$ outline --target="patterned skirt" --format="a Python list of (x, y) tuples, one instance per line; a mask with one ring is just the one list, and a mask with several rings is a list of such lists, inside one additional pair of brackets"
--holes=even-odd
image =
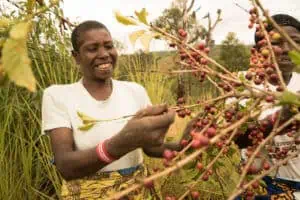
[[(107, 199), (118, 192), (123, 190), (129, 187), (136, 182), (146, 176), (146, 171), (143, 166), (139, 166), (133, 173), (124, 175), (124, 174), (117, 171), (111, 172), (98, 172), (94, 175), (79, 179), (68, 181), (63, 181), (61, 196), (61, 200), (102, 200)], [(122, 199), (127, 200), (140, 200), (147, 199), (151, 195), (149, 190), (144, 188), (140, 188), (140, 189), (131, 193)]]

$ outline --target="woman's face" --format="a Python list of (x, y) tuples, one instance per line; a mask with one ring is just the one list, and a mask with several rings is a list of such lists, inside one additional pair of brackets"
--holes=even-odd
[[(277, 41), (272, 41), (272, 45), (275, 46), (277, 46), (281, 48), (283, 52), (280, 56), (277, 56), (277, 61), (279, 65), (279, 67), (283, 74), (284, 73), (291, 73), (296, 65), (293, 63), (292, 62), (288, 55), (288, 52), (292, 50), (294, 50), (294, 48), (282, 37), (283, 38)], [(281, 28), (285, 30), (288, 35), (299, 45), (300, 45), (300, 31), (299, 31), (295, 28), (291, 26), (281, 26)], [(277, 31), (275, 30), (274, 30), (275, 32)]]
[(83, 76), (85, 79), (99, 81), (104, 81), (112, 77), (113, 71), (116, 65), (118, 55), (116, 50), (114, 46), (112, 38), (110, 34), (107, 30), (102, 28), (103, 29), (92, 29), (83, 33), (80, 37), (78, 42), (79, 44), (79, 51), (74, 53), (75, 61), (80, 65)]

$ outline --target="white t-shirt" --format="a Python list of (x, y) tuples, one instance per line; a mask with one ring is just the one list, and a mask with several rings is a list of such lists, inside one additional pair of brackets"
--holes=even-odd
[[(113, 90), (111, 95), (106, 101), (98, 101), (90, 95), (83, 85), (81, 79), (80, 81), (72, 84), (62, 85), (55, 85), (51, 86), (44, 91), (42, 106), (42, 134), (45, 134), (45, 131), (61, 127), (66, 127), (72, 129), (75, 143), (75, 148), (78, 150), (83, 150), (91, 148), (95, 148), (98, 143), (115, 135), (122, 129), (130, 118), (98, 123), (93, 127), (87, 131), (82, 131), (77, 128), (83, 125), (81, 120), (77, 115), (78, 110), (86, 115), (95, 119), (115, 119), (120, 117), (134, 114), (139, 110), (146, 107), (151, 104), (150, 100), (145, 89), (140, 85), (136, 83), (123, 81), (112, 80)], [(141, 149), (136, 149), (103, 168), (99, 171), (111, 171), (135, 166), (143, 162), (142, 151)]]
[[(300, 181), (300, 156), (297, 157), (289, 160), (287, 165), (281, 166), (278, 170), (276, 176), (279, 178), (296, 181)], [(275, 148), (280, 149), (285, 148), (289, 148), (291, 153), (292, 152), (300, 149), (300, 145), (296, 145), (294, 140), (286, 135), (278, 135), (273, 138)], [(287, 86), (287, 89), (292, 92), (296, 93), (296, 92), (300, 91), (300, 74), (296, 73), (293, 73), (289, 83)], [(261, 120), (281, 109), (281, 106), (275, 106), (277, 107), (270, 108), (263, 110), (258, 119)], [(246, 153), (246, 149), (242, 149), (242, 158), (247, 159)], [(226, 104), (228, 104), (233, 101), (234, 101), (235, 98), (230, 98), (226, 100)], [(268, 85), (270, 90), (275, 91), (276, 87), (270, 84)], [(247, 102), (247, 99), (240, 101), (239, 103), (243, 105)], [(258, 85), (257, 88), (259, 88), (263, 89), (263, 85)], [(275, 163), (276, 162), (277, 162), (276, 158), (271, 160)], [(262, 106), (268, 106), (268, 102), (266, 104)], [(238, 72), (241, 73), (246, 74), (246, 72)]]

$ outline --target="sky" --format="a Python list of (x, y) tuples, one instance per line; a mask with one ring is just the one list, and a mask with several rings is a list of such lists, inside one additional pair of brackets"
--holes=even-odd
[[(133, 15), (135, 10), (139, 11), (145, 7), (149, 14), (148, 18), (150, 22), (160, 16), (163, 10), (170, 7), (172, 0), (87, 0), (83, 1), (75, 0), (64, 0), (63, 7), (65, 17), (80, 22), (86, 20), (98, 20), (106, 25), (114, 38), (126, 45), (128, 54), (129, 53), (142, 48), (138, 43), (134, 48), (129, 42), (128, 35), (135, 30), (137, 30), (137, 27), (129, 26), (125, 26), (117, 22), (114, 16), (114, 11), (118, 10), (124, 15), (128, 16)], [(194, 6), (193, 10), (201, 6), (200, 10), (197, 13), (200, 23), (205, 25), (207, 24), (207, 20), (200, 19), (209, 12), (213, 19), (216, 19), (216, 13), (217, 9), (222, 9), (222, 22), (218, 24), (213, 34), (213, 37), (217, 44), (224, 40), (228, 32), (236, 32), (239, 40), (246, 44), (253, 44), (253, 35), (254, 29), (249, 29), (248, 24), (249, 14), (234, 4), (237, 3), (241, 6), (247, 9), (251, 8), (249, 0), (195, 0)], [(265, 8), (269, 9), (270, 14), (286, 13), (300, 19), (300, 0), (261, 0), (261, 2)], [(166, 50), (167, 46), (165, 42), (156, 40), (151, 42), (150, 49), (152, 51)]]

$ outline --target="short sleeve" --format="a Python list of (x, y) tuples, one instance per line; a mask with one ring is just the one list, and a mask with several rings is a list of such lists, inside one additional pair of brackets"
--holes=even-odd
[(55, 128), (64, 127), (71, 128), (71, 124), (69, 114), (68, 116), (67, 107), (63, 104), (65, 103), (61, 102), (56, 98), (53, 97), (59, 95), (53, 95), (46, 89), (44, 92), (42, 102), (42, 134), (45, 134), (45, 131), (50, 130)]
[(141, 98), (142, 96), (141, 101), (141, 109), (144, 108), (148, 107), (146, 106), (151, 106), (152, 104), (147, 92), (145, 88), (141, 86)]

